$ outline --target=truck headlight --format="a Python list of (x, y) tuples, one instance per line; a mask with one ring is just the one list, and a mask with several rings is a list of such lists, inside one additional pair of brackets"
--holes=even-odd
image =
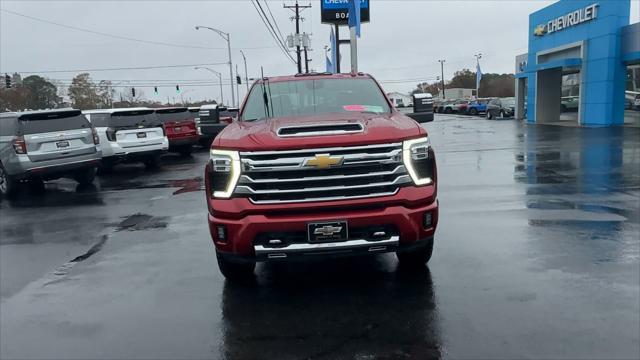
[(433, 168), (433, 159), (430, 155), (430, 142), (428, 137), (415, 139), (403, 141), (403, 162), (416, 186), (432, 184)]
[(210, 161), (211, 165), (210, 180), (211, 190), (214, 198), (230, 198), (240, 177), (241, 170), (239, 153), (236, 151), (212, 149), (210, 153)]

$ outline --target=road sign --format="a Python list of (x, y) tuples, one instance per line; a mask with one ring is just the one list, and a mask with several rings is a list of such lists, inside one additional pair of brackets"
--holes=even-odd
[[(349, 0), (321, 0), (321, 22), (327, 24), (331, 24), (346, 25), (348, 21), (349, 4)], [(369, 22), (370, 14), (369, 0), (361, 0), (361, 15), (360, 22)]]

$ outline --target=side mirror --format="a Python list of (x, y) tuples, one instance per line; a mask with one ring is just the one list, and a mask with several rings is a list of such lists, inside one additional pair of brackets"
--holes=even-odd
[(424, 112), (422, 113), (407, 113), (406, 115), (418, 122), (418, 123), (431, 122), (434, 120), (434, 116), (432, 112)]

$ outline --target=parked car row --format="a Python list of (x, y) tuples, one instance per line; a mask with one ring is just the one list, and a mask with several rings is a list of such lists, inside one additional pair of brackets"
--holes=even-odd
[(143, 162), (147, 168), (156, 168), (160, 165), (161, 155), (167, 152), (175, 152), (187, 157), (198, 142), (207, 146), (222, 128), (234, 120), (233, 110), (215, 105), (205, 105), (199, 108), (174, 107), (157, 109), (140, 108), (97, 109), (84, 111), (69, 109), (0, 113), (0, 195), (10, 196), (16, 193), (19, 182), (29, 182), (36, 185), (46, 181), (65, 177), (74, 179), (81, 184), (89, 184), (93, 182), (97, 173), (109, 173), (116, 164), (126, 162)]
[(442, 100), (434, 102), (434, 113), (473, 115), (474, 116), (484, 114), (489, 119), (504, 117), (510, 117), (514, 116), (515, 110), (515, 98), (511, 97), (504, 98), (482, 98), (474, 100), (458, 99)]

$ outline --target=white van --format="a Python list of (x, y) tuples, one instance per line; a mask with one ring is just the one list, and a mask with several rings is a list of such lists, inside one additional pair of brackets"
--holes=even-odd
[(158, 167), (161, 154), (168, 150), (169, 144), (161, 122), (153, 109), (145, 108), (120, 108), (118, 109), (105, 109), (82, 111), (96, 129), (102, 145), (102, 152), (103, 156), (101, 170), (110, 171), (117, 162), (143, 162), (149, 169)]

